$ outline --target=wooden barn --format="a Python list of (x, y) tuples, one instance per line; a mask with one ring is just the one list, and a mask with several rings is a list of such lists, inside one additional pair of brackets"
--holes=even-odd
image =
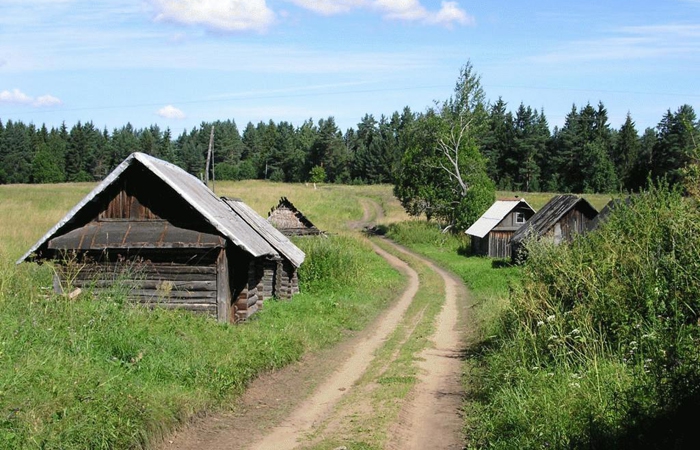
[(466, 232), (471, 238), (471, 246), (473, 254), (497, 258), (507, 258), (511, 256), (510, 240), (514, 233), (535, 214), (534, 209), (523, 199), (503, 199), (495, 202)]
[(556, 244), (571, 241), (575, 235), (583, 233), (590, 230), (592, 222), (599, 212), (585, 199), (568, 193), (567, 195), (558, 195), (553, 198), (541, 209), (531, 217), (529, 221), (518, 229), (514, 234), (511, 240), (512, 260), (517, 261), (520, 257), (520, 250), (524, 241), (531, 236), (550, 239)]
[(174, 165), (141, 153), (133, 153), (128, 157), (27, 252), (18, 262), (53, 260), (56, 264), (55, 289), (60, 292), (68, 288), (90, 288), (97, 291), (117, 285), (125, 290), (129, 298), (145, 305), (184, 309), (208, 314), (223, 322), (236, 322), (247, 318), (262, 306), (263, 301), (271, 297), (288, 298), (298, 290), (296, 271), (305, 258), (304, 253), (242, 202), (219, 198), (201, 181)]
[(287, 236), (296, 236), (319, 235), (323, 233), (285, 197), (282, 197), (277, 206), (272, 208), (268, 215), (268, 221), (277, 229)]

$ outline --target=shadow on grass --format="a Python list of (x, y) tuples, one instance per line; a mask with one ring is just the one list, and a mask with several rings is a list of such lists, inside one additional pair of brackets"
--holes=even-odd
[(492, 267), (493, 269), (497, 269), (513, 267), (514, 265), (510, 259), (494, 259), (492, 262)]
[(630, 412), (630, 425), (614, 429), (605, 428), (591, 420), (589, 442), (581, 442), (574, 444), (576, 448), (612, 449), (678, 449), (698, 449), (698, 438), (697, 433), (698, 423), (697, 418), (700, 411), (700, 394), (696, 394), (683, 400), (677, 407), (651, 415), (636, 412), (633, 407)]
[(376, 225), (372, 226), (368, 226), (363, 229), (363, 233), (368, 236), (382, 236), (386, 235), (388, 231), (388, 227), (385, 225)]

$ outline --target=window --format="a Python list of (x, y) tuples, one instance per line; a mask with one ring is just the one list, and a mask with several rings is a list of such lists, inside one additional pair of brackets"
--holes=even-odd
[(522, 224), (526, 222), (526, 219), (524, 213), (520, 212), (516, 212), (515, 215), (515, 223), (518, 224)]

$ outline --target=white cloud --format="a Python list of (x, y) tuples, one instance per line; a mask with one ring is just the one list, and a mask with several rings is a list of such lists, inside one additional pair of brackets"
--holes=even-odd
[(8, 103), (38, 107), (56, 106), (62, 104), (61, 100), (51, 95), (46, 95), (34, 98), (17, 89), (13, 89), (12, 91), (4, 90), (0, 92), (0, 103)]
[(34, 100), (33, 105), (39, 107), (45, 107), (61, 105), (62, 101), (58, 98), (48, 94), (39, 97)]
[(155, 20), (170, 21), (192, 25), (200, 25), (220, 31), (264, 31), (275, 21), (275, 14), (267, 5), (265, 0), (151, 0), (157, 14)]
[(695, 57), (700, 51), (700, 25), (676, 24), (662, 24), (658, 25), (624, 27), (614, 30), (610, 36), (592, 40), (582, 40), (565, 43), (560, 48), (530, 59), (536, 62), (559, 64), (569, 62), (638, 60), (676, 56)]
[(187, 118), (183, 111), (171, 105), (167, 105), (156, 112), (161, 117), (169, 119), (178, 119), (178, 120)]
[(32, 104), (33, 99), (22, 92), (18, 89), (14, 89), (11, 91), (5, 90), (0, 93), (0, 102), (6, 103), (25, 104)]
[(418, 0), (297, 0), (286, 0), (304, 8), (325, 15), (345, 13), (358, 8), (367, 8), (379, 12), (385, 19), (418, 22), (433, 25), (451, 26), (456, 23), (462, 25), (471, 25), (475, 23), (474, 17), (469, 15), (454, 1), (442, 1), (440, 10), (436, 12), (428, 11)]
[(349, 12), (350, 10), (367, 5), (369, 2), (366, 0), (287, 0), (296, 5), (323, 15), (330, 15)]
[(456, 1), (443, 1), (441, 5), (441, 9), (430, 17), (428, 18), (428, 22), (440, 25), (451, 26), (454, 22), (463, 25), (475, 25), (475, 19), (473, 16), (469, 15), (462, 9), (459, 6)]

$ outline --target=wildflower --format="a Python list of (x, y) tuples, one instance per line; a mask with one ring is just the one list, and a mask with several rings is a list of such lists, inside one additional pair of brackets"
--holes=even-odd
[(580, 388), (580, 384), (577, 382), (573, 382), (569, 384), (571, 385), (569, 386), (576, 388)]
[(544, 325), (544, 322), (542, 321), (538, 321), (537, 324), (538, 327), (540, 327)]
[(553, 322), (556, 318), (556, 316), (555, 315), (551, 315), (547, 317), (547, 322)]

